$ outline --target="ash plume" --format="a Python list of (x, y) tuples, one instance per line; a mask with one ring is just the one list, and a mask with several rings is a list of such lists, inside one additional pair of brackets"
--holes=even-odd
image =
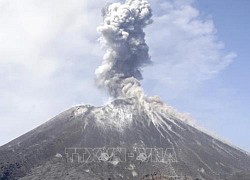
[(102, 36), (100, 40), (103, 46), (106, 50), (102, 64), (96, 71), (96, 78), (98, 86), (107, 89), (110, 95), (115, 98), (118, 97), (139, 97), (144, 96), (139, 82), (142, 78), (141, 69), (145, 66), (151, 63), (151, 61), (148, 52), (149, 49), (145, 41), (145, 35), (143, 28), (152, 23), (152, 11), (149, 4), (146, 0), (127, 0), (124, 4), (118, 3), (111, 4), (103, 9), (103, 24), (98, 27), (98, 32), (100, 32)]
[(165, 122), (159, 116), (163, 116), (167, 118), (174, 117), (193, 125), (194, 121), (190, 117), (185, 114), (180, 113), (170, 106), (167, 105), (162, 102), (159, 97), (147, 97), (144, 93), (139, 81), (143, 79), (141, 72), (143, 67), (152, 63), (148, 52), (149, 48), (145, 40), (145, 34), (143, 30), (145, 27), (153, 22), (152, 18), (152, 10), (147, 0), (126, 0), (125, 4), (119, 3), (108, 4), (103, 10), (103, 24), (97, 28), (98, 31), (101, 35), (100, 41), (101, 41), (102, 46), (107, 50), (103, 58), (102, 65), (95, 70), (97, 86), (106, 89), (113, 98), (136, 98), (140, 108), (150, 117), (155, 125), (161, 125)]

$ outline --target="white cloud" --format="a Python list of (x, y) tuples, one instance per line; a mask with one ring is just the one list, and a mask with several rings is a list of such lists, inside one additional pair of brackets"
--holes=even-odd
[(82, 103), (100, 104), (104, 101), (105, 97), (94, 85), (94, 71), (101, 61), (102, 57), (102, 52), (97, 40), (98, 36), (96, 28), (101, 21), (101, 8), (107, 2), (103, 1), (98, 1), (75, 0), (71, 1), (61, 0), (28, 0), (20, 1), (16, 0), (10, 1), (4, 0), (0, 2), (0, 22), (1, 26), (0, 31), (0, 105), (0, 129), (6, 129), (0, 132), (0, 144), (7, 142), (12, 138), (16, 137), (38, 125), (55, 115), (73, 105)]
[[(224, 46), (222, 42), (218, 41), (213, 21), (209, 18), (202, 18), (198, 10), (193, 7), (192, 1), (168, 1), (158, 0), (153, 2), (154, 14), (154, 24), (147, 29), (147, 39), (149, 44), (154, 65), (145, 70), (145, 86), (149, 83), (154, 82), (155, 88), (151, 89), (151, 93), (163, 95), (169, 98), (177, 97), (190, 89), (198, 86), (200, 82), (212, 78), (220, 72), (230, 64), (237, 55), (234, 53), (229, 53), (224, 50)], [(161, 90), (165, 88), (165, 92)]]

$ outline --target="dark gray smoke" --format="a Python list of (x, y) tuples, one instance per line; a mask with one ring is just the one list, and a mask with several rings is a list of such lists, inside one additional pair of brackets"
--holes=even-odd
[(164, 117), (175, 117), (184, 121), (192, 122), (193, 120), (188, 117), (184, 114), (179, 113), (174, 109), (172, 107), (165, 104), (157, 97), (149, 97), (145, 96), (139, 80), (142, 79), (141, 69), (145, 66), (151, 63), (151, 61), (148, 52), (149, 49), (145, 41), (145, 35), (143, 28), (152, 23), (152, 11), (147, 0), (127, 0), (124, 4), (118, 3), (107, 5), (103, 10), (103, 16), (104, 20), (102, 25), (97, 29), (102, 35), (100, 39), (103, 46), (106, 50), (102, 64), (96, 71), (96, 78), (98, 86), (107, 89), (110, 95), (115, 98), (120, 97), (128, 98), (133, 97), (137, 98), (138, 102), (143, 110), (150, 118), (156, 126), (164, 124), (164, 121), (160, 118), (159, 114)]
[(148, 47), (145, 41), (145, 34), (143, 30), (147, 25), (152, 23), (151, 16), (152, 18), (152, 11), (149, 4), (146, 0), (127, 0), (124, 4), (118, 3), (111, 4), (103, 9), (103, 24), (98, 29), (102, 36), (100, 39), (102, 44), (106, 50), (102, 64), (96, 71), (97, 82), (98, 86), (106, 88), (112, 97), (139, 97), (143, 95), (143, 93), (139, 82), (142, 78), (141, 69), (146, 65), (151, 63), (148, 51)]

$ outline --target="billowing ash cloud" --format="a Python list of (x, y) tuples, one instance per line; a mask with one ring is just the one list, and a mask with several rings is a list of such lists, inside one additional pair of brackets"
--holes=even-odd
[(106, 50), (102, 64), (96, 71), (96, 78), (98, 86), (106, 88), (112, 97), (135, 97), (142, 96), (143, 94), (139, 81), (142, 79), (141, 69), (145, 66), (151, 63), (148, 51), (148, 47), (145, 41), (145, 33), (143, 32), (143, 28), (152, 23), (152, 11), (149, 4), (146, 0), (127, 0), (124, 4), (118, 3), (111, 4), (103, 9), (103, 16), (104, 20), (102, 25), (98, 29), (102, 36), (100, 39), (102, 44)]
[(104, 22), (98, 29), (102, 36), (100, 39), (102, 44), (106, 50), (102, 64), (96, 71), (96, 79), (98, 86), (107, 89), (111, 96), (115, 98), (120, 97), (127, 97), (125, 98), (136, 97), (139, 105), (139, 109), (147, 114), (150, 119), (156, 126), (163, 125), (165, 121), (161, 117), (169, 118), (174, 117), (190, 123), (191, 124), (193, 120), (188, 117), (184, 114), (179, 113), (174, 109), (172, 107), (165, 104), (157, 97), (149, 97), (145, 96), (139, 81), (142, 79), (141, 69), (145, 66), (151, 63), (151, 62), (148, 52), (149, 49), (145, 41), (145, 33), (143, 32), (143, 28), (152, 23), (152, 11), (149, 4), (146, 0), (127, 0), (124, 4), (118, 3), (111, 4), (104, 8), (103, 11)]

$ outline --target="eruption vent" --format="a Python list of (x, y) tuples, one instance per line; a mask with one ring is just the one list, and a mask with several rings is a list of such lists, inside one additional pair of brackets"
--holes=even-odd
[(143, 97), (143, 92), (138, 81), (142, 79), (141, 68), (151, 63), (148, 51), (148, 47), (145, 41), (145, 33), (143, 32), (143, 28), (152, 23), (152, 11), (149, 4), (146, 0), (127, 0), (124, 4), (116, 3), (110, 5), (103, 9), (103, 16), (104, 20), (102, 25), (98, 29), (102, 36), (100, 39), (102, 44), (106, 50), (102, 64), (96, 71), (97, 82), (98, 86), (107, 89), (110, 95), (114, 97)]

